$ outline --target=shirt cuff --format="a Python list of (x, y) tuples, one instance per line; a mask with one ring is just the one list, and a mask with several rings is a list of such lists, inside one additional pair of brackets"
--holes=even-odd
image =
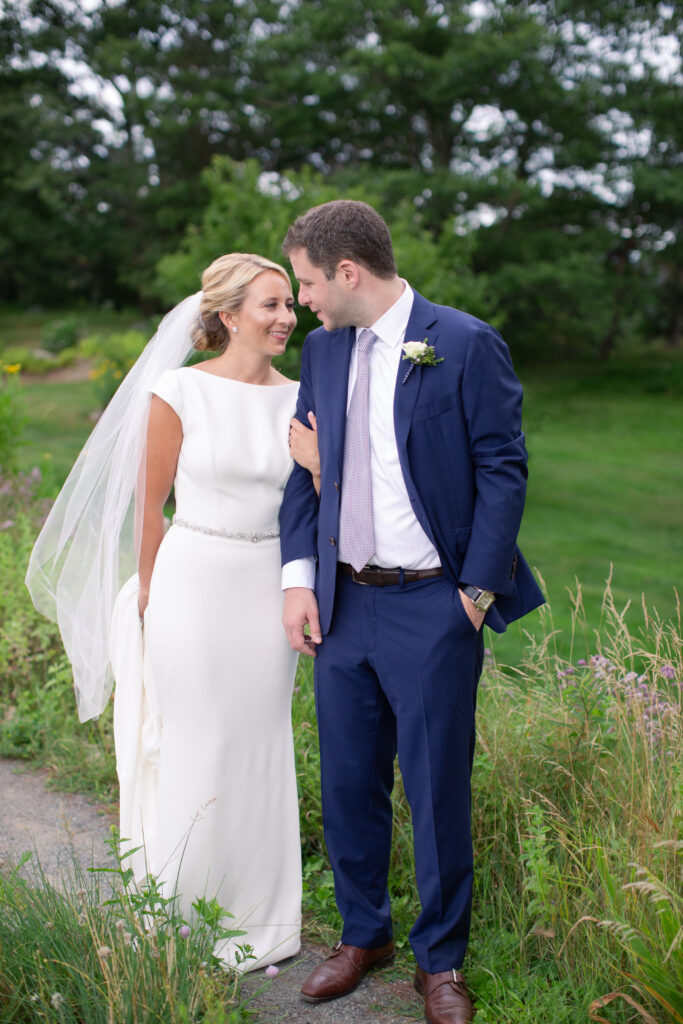
[(316, 560), (314, 556), (308, 556), (303, 558), (297, 559), (284, 564), (282, 568), (282, 590), (297, 587), (303, 587), (314, 590), (315, 586), (315, 582)]

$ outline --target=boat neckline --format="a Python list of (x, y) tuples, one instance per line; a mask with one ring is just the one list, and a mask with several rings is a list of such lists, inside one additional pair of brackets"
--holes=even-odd
[(185, 367), (185, 369), (191, 370), (198, 375), (224, 381), (228, 381), (232, 383), (242, 384), (251, 387), (257, 387), (266, 390), (276, 390), (287, 387), (298, 386), (299, 381), (288, 381), (283, 384), (257, 384), (252, 382), (242, 381), (234, 378), (226, 377), (206, 371), (196, 369), (195, 367)]

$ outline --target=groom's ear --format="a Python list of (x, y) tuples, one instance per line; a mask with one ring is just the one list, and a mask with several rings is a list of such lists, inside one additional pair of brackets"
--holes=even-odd
[(352, 260), (348, 259), (341, 259), (337, 266), (336, 274), (344, 285), (350, 288), (356, 288), (360, 280), (360, 266)]

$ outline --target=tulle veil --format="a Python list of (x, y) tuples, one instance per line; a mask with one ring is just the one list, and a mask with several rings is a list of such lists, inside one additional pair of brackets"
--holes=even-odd
[(183, 300), (163, 318), (156, 332), (106, 408), (85, 445), (58, 496), (32, 550), (25, 581), (37, 610), (58, 624), (68, 658), (72, 664), (78, 713), (81, 722), (97, 716), (105, 709), (114, 682), (110, 662), (110, 629), (114, 604), (123, 583), (136, 571), (139, 542), (138, 515), (144, 504), (144, 459), (151, 390), (166, 370), (184, 365), (192, 350), (191, 332), (199, 317), (201, 291)]

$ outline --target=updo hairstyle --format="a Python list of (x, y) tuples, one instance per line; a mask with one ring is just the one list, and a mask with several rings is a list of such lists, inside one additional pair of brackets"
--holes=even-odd
[(226, 349), (230, 336), (228, 329), (220, 319), (219, 312), (236, 313), (241, 308), (248, 288), (257, 276), (267, 271), (274, 271), (280, 274), (291, 288), (291, 282), (283, 267), (257, 254), (231, 253), (218, 258), (202, 273), (202, 297), (200, 303), (200, 317), (192, 332), (192, 340), (195, 350), (222, 353)]

